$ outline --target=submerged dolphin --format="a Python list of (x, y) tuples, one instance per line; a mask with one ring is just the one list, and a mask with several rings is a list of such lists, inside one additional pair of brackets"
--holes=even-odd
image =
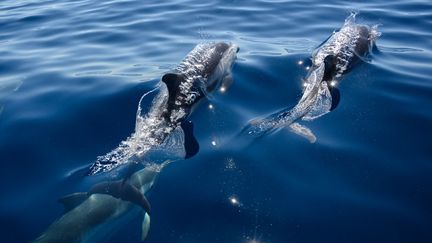
[(135, 207), (142, 209), (144, 216), (142, 224), (142, 231), (141, 240), (145, 239), (148, 233), (150, 225), (150, 206), (144, 195), (152, 186), (157, 176), (161, 170), (169, 161), (157, 167), (147, 167), (136, 172), (127, 180), (123, 180), (110, 182), (103, 182), (95, 185), (88, 192), (76, 193), (63, 197), (59, 201), (64, 204), (66, 213), (56, 221), (49, 226), (45, 232), (34, 241), (38, 243), (71, 242), (93, 242), (99, 237), (98, 230), (105, 228), (116, 219), (124, 215)]
[[(214, 43), (198, 44), (173, 71), (165, 74), (161, 79), (159, 87), (149, 92), (142, 97), (138, 108), (135, 131), (127, 140), (122, 142), (119, 147), (104, 156), (100, 156), (90, 169), (90, 174), (94, 174), (102, 171), (107, 171), (122, 164), (135, 160), (142, 160), (143, 156), (150, 150), (163, 145), (167, 137), (172, 135), (174, 131), (181, 133), (184, 138), (186, 150), (185, 158), (189, 158), (198, 152), (199, 147), (197, 142), (191, 133), (192, 127), (192, 123), (185, 121), (198, 102), (206, 96), (208, 92), (213, 91), (225, 81), (230, 80), (230, 72), (239, 49), (235, 44), (220, 42)], [(150, 105), (141, 105), (146, 102), (150, 102)]]
[(351, 14), (345, 21), (345, 23), (339, 31), (335, 32), (322, 44), (317, 49), (312, 56), (312, 65), (304, 83), (303, 95), (297, 104), (292, 108), (287, 108), (273, 114), (263, 119), (254, 119), (250, 123), (243, 131), (252, 136), (260, 136), (272, 130), (281, 128), (286, 126), (290, 127), (292, 131), (309, 139), (310, 142), (315, 142), (316, 138), (312, 132), (307, 128), (297, 123), (298, 120), (312, 120), (325, 114), (335, 108), (339, 101), (339, 93), (335, 86), (340, 77), (347, 72), (360, 60), (364, 60), (370, 52), (374, 44), (375, 40), (379, 35), (375, 27), (371, 27), (364, 25), (355, 24), (355, 14)]

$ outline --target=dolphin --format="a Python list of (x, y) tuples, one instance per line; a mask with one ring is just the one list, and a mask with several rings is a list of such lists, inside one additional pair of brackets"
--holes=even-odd
[(175, 69), (164, 74), (156, 88), (143, 95), (139, 103), (136, 120), (135, 131), (127, 140), (122, 142), (116, 149), (103, 156), (99, 156), (95, 163), (90, 167), (90, 174), (108, 171), (122, 164), (132, 161), (142, 161), (145, 155), (152, 149), (165, 145), (168, 136), (171, 136), (175, 130), (184, 137), (186, 152), (183, 158), (190, 158), (198, 152), (199, 146), (192, 133), (193, 125), (187, 118), (200, 101), (209, 93), (218, 88), (225, 90), (227, 85), (231, 82), (231, 70), (239, 50), (238, 46), (231, 43), (219, 42), (217, 43), (203, 43), (196, 46)]
[(87, 192), (82, 192), (74, 193), (59, 199), (59, 202), (64, 203), (66, 213), (49, 226), (34, 242), (37, 243), (69, 242), (94, 242), (99, 235), (97, 230), (108, 227), (106, 226), (135, 208), (139, 208), (143, 211), (144, 216), (141, 228), (142, 232), (141, 236), (141, 240), (145, 239), (148, 233), (150, 225), (150, 205), (144, 195), (152, 187), (154, 182), (162, 168), (170, 162), (168, 161), (159, 166), (147, 167), (132, 174), (128, 179), (110, 182), (103, 182), (95, 185)]
[(292, 108), (286, 108), (270, 115), (263, 119), (258, 118), (253, 120), (243, 129), (243, 133), (258, 137), (270, 132), (281, 128), (287, 126), (295, 133), (305, 137), (312, 143), (317, 139), (310, 129), (296, 122), (300, 120), (313, 120), (329, 112), (335, 108), (339, 102), (339, 92), (336, 88), (336, 85), (343, 75), (352, 69), (355, 64), (362, 60), (366, 60), (379, 34), (376, 29), (376, 26), (371, 27), (366, 25), (355, 24), (355, 18), (356, 14), (351, 14), (346, 20), (340, 30), (335, 32), (314, 51), (312, 55), (312, 65), (309, 72), (304, 80), (303, 94), (298, 103)]

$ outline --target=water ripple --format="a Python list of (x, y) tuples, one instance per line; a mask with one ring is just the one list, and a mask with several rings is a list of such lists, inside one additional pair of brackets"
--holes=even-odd
[[(431, 189), (430, 140), (431, 129), (432, 63), (431, 1), (369, 1), (365, 2), (296, 0), (216, 1), (177, 0), (173, 1), (147, 1), (117, 0), (103, 1), (5, 0), (0, 2), (0, 137), (1, 184), (0, 224), (3, 242), (29, 242), (41, 233), (47, 225), (61, 215), (61, 208), (56, 203), (57, 198), (67, 193), (86, 190), (90, 182), (74, 176), (64, 177), (68, 172), (85, 167), (98, 156), (112, 150), (133, 131), (137, 106), (140, 96), (151, 89), (164, 73), (172, 69), (199, 41), (232, 41), (241, 47), (233, 72), (234, 83), (225, 93), (217, 93), (199, 105), (191, 117), (201, 149), (195, 158), (167, 167), (149, 198), (156, 213), (148, 242), (235, 242), (257, 240), (270, 242), (430, 242)], [(341, 94), (340, 106), (327, 115), (307, 124), (318, 138), (314, 145), (284, 130), (261, 139), (244, 141), (236, 135), (251, 118), (265, 115), (295, 104), (302, 92), (302, 78), (306, 75), (313, 50), (341, 25), (352, 10), (358, 11), (359, 22), (371, 25), (378, 24), (381, 35), (369, 63), (360, 64), (342, 79), (338, 87)], [(139, 232), (130, 226), (136, 221), (130, 221), (112, 234), (112, 242), (139, 240)], [(227, 169), (227, 157), (236, 164)], [(228, 200), (234, 196), (241, 203), (233, 204)]]

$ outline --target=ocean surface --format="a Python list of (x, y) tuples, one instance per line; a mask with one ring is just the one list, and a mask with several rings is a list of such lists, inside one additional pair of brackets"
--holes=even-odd
[[(99, 157), (115, 148), (134, 131), (137, 107), (141, 96), (153, 88), (164, 74), (176, 66), (197, 43), (219, 41), (235, 42), (240, 48), (232, 73), (234, 82), (226, 92), (213, 94), (199, 104), (190, 117), (200, 146), (199, 154), (189, 159), (177, 161), (164, 168), (147, 197), (152, 206), (151, 227), (146, 242), (276, 242), (432, 242), (432, 1), (285, 1), (281, 0), (227, 1), (130, 1), (2, 0), (0, 7), (0, 242), (28, 242), (37, 238), (53, 222), (63, 214), (63, 206), (56, 200), (67, 194), (88, 189), (91, 183), (111, 175), (86, 176), (82, 173)], [(302, 94), (302, 85), (313, 51), (335, 31), (354, 10), (359, 24), (378, 25), (380, 36), (368, 62), (361, 63), (343, 77), (338, 86), (341, 96), (338, 107), (326, 115), (305, 124), (313, 131), (317, 139), (315, 143), (284, 129), (244, 144), (238, 141), (238, 135), (249, 121), (295, 105)], [(136, 213), (105, 232), (101, 242), (140, 242), (142, 214)]]

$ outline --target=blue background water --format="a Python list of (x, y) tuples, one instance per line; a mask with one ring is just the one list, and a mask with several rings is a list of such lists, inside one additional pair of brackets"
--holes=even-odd
[[(344, 1), (128, 1), (23, 1), (3, 0), (0, 4), (0, 218), (1, 242), (25, 242), (34, 239), (54, 220), (62, 214), (62, 207), (56, 199), (80, 187), (82, 178), (73, 173), (114, 148), (133, 131), (138, 100), (163, 73), (174, 67), (198, 42), (220, 40), (235, 42), (241, 47), (233, 72), (235, 82), (227, 93), (215, 95), (200, 104), (191, 117), (202, 150), (194, 158), (172, 164), (163, 171), (148, 197), (153, 207), (151, 230), (147, 242), (296, 242), (432, 242), (432, 236), (432, 148), (430, 140), (432, 133), (432, 67), (432, 3), (428, 1), (362, 1), (355, 3)], [(351, 10), (360, 11), (358, 22), (369, 24), (380, 24), (381, 36), (371, 62), (360, 65), (344, 77), (340, 84), (341, 102), (333, 112), (307, 124), (318, 138), (315, 145), (285, 130), (255, 141), (247, 147), (237, 146), (235, 136), (249, 120), (295, 104), (301, 95), (301, 79), (306, 73), (306, 65), (299, 65), (298, 60), (308, 62), (311, 52), (335, 30), (339, 28)], [(111, 242), (138, 242), (140, 235), (140, 214), (124, 223), (109, 238)], [(230, 204), (230, 197), (236, 197), (241, 204)], [(215, 105), (213, 110), (208, 109), (209, 104)]]

